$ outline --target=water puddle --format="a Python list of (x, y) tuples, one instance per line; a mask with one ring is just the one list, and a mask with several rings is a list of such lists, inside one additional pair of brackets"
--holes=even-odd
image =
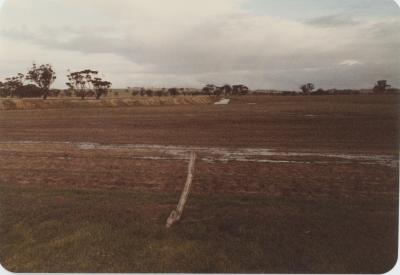
[(354, 154), (314, 152), (286, 152), (264, 148), (236, 148), (193, 146), (184, 146), (149, 144), (105, 144), (86, 142), (57, 142), (35, 141), (12, 141), (8, 142), (0, 142), (0, 145), (7, 145), (6, 149), (1, 148), (2, 151), (7, 150), (10, 145), (34, 146), (44, 145), (48, 148), (56, 147), (57, 145), (63, 147), (53, 150), (68, 151), (68, 148), (82, 150), (96, 150), (111, 151), (116, 153), (121, 152), (130, 159), (169, 160), (187, 160), (189, 151), (194, 151), (198, 153), (198, 158), (209, 163), (216, 162), (227, 162), (231, 161), (244, 162), (271, 163), (283, 163), (327, 164), (331, 163), (339, 164), (364, 164), (366, 165), (375, 164), (396, 168), (398, 167), (398, 160), (396, 156), (390, 155)]

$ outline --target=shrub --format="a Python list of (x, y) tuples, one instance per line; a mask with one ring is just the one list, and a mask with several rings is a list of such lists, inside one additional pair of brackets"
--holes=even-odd
[(33, 84), (28, 84), (17, 88), (14, 93), (15, 96), (20, 98), (29, 97), (42, 97), (44, 94), (44, 90), (37, 86)]

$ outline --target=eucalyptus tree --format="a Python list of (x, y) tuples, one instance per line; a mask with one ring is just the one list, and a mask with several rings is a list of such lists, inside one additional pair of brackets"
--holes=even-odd
[(69, 82), (66, 83), (67, 86), (72, 90), (73, 90), (76, 96), (80, 96), (82, 100), (83, 98), (84, 100), (86, 93), (86, 82), (85, 77), (80, 71), (74, 72), (72, 72), (68, 70), (69, 72), (69, 74), (67, 76)]
[(55, 72), (50, 64), (48, 64), (37, 66), (34, 62), (32, 66), (29, 70), (26, 76), (26, 79), (29, 80), (37, 85), (43, 92), (43, 99), (46, 99), (49, 93), (51, 85), (53, 84), (56, 78), (56, 76)]
[(66, 83), (69, 89), (74, 91), (76, 95), (81, 97), (81, 99), (85, 99), (85, 97), (92, 94), (96, 96), (96, 99), (99, 99), (102, 95), (106, 94), (111, 86), (111, 82), (106, 81), (97, 76), (99, 72), (93, 70), (87, 69), (86, 70), (71, 72), (70, 70), (67, 76), (69, 82)]
[(300, 88), (304, 94), (307, 94), (313, 91), (315, 87), (313, 83), (308, 83), (301, 85)]
[(377, 81), (373, 89), (373, 92), (376, 93), (384, 93), (388, 90), (387, 89), (391, 87), (391, 86), (387, 84), (387, 80), (381, 80)]
[(108, 81), (102, 80), (101, 78), (97, 77), (96, 77), (90, 81), (94, 89), (96, 95), (96, 99), (100, 99), (101, 96), (107, 94), (110, 87), (111, 87), (112, 83)]
[(23, 86), (23, 82), (24, 76), (22, 73), (18, 73), (17, 76), (14, 76), (6, 78), (4, 84), (3, 82), (3, 87), (4, 93), (2, 94), (6, 97), (7, 96), (14, 97), (16, 92), (19, 88)]

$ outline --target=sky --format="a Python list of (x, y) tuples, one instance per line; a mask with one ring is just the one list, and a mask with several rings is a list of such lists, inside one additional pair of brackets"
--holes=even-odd
[(218, 85), (229, 84), (243, 84), (255, 89), (299, 90), (300, 85), (311, 81), (317, 88), (371, 88), (377, 80), (386, 79), (393, 86), (400, 87), (400, 8), (393, 0), (164, 0), (0, 0), (0, 81), (19, 72), (25, 73), (32, 63), (53, 65), (57, 73), (56, 88), (64, 88), (68, 71), (91, 69), (100, 71), (103, 78), (112, 82), (114, 88), (139, 87), (193, 87), (200, 88), (209, 83)]

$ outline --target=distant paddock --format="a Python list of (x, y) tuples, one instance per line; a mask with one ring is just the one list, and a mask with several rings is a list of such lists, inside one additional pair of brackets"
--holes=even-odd
[(87, 99), (83, 100), (79, 99), (49, 99), (45, 100), (41, 99), (0, 99), (0, 110), (15, 110), (38, 109), (68, 108), (91, 107), (119, 107), (142, 106), (180, 105), (207, 104), (211, 104), (218, 100), (216, 97), (204, 96), (178, 96), (174, 97), (146, 97), (124, 98), (106, 98), (98, 100), (94, 99)]

